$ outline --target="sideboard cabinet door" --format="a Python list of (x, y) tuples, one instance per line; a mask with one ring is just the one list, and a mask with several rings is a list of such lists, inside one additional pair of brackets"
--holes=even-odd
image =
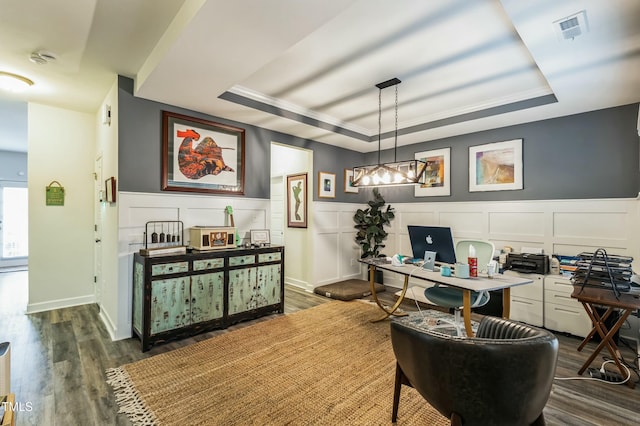
[(151, 284), (151, 301), (150, 334), (153, 335), (158, 333), (183, 327), (190, 324), (190, 280), (188, 276), (161, 280), (153, 280)]
[(265, 306), (274, 305), (282, 301), (281, 288), (281, 264), (274, 264), (270, 265), (259, 266), (257, 275), (258, 283), (256, 290), (256, 297), (257, 307), (261, 307)]
[(224, 272), (220, 271), (218, 272), (191, 276), (191, 324), (208, 321), (224, 317), (223, 316), (224, 290)]
[(257, 307), (255, 295), (255, 289), (257, 280), (256, 273), (257, 268), (251, 267), (249, 268), (234, 269), (229, 271), (229, 292), (228, 315), (232, 315), (252, 310)]

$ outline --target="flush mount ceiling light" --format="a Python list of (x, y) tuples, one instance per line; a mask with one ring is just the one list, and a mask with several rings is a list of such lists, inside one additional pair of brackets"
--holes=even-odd
[(29, 61), (30, 61), (39, 65), (44, 65), (57, 60), (56, 55), (50, 52), (40, 51), (30, 53)]
[(0, 72), (0, 89), (13, 92), (19, 92), (27, 89), (35, 83), (32, 80), (17, 74), (1, 71)]
[[(425, 183), (425, 162), (418, 160), (408, 160), (398, 162), (396, 158), (397, 146), (398, 124), (398, 84), (402, 82), (398, 78), (394, 78), (375, 85), (379, 90), (378, 139), (378, 163), (374, 165), (362, 166), (358, 166), (353, 168), (354, 175), (353, 186), (358, 187), (367, 187), (390, 186), (408, 185), (421, 184)], [(380, 160), (381, 138), (381, 120), (382, 110), (381, 106), (382, 94), (382, 90), (395, 85), (395, 122), (394, 145), (394, 162), (381, 164)]]

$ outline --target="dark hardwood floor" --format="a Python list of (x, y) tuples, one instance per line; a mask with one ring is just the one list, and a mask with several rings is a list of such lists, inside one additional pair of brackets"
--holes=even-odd
[[(11, 341), (11, 386), (22, 409), (17, 415), (17, 425), (131, 425), (125, 414), (117, 414), (118, 409), (111, 387), (104, 382), (106, 369), (175, 349), (260, 321), (267, 321), (270, 316), (235, 325), (229, 329), (212, 332), (154, 347), (146, 353), (141, 353), (139, 340), (133, 339), (112, 342), (100, 319), (97, 305), (87, 305), (28, 315), (24, 314), (27, 300), (27, 272), (2, 272), (0, 276), (0, 342)], [(640, 417), (640, 385), (633, 390), (625, 385), (612, 385), (589, 380), (556, 380), (544, 414), (549, 425), (637, 425)], [(575, 351), (581, 339), (559, 334), (560, 354), (556, 374), (558, 378), (576, 377), (576, 372), (595, 346), (591, 342), (584, 352)], [(325, 303), (330, 300), (287, 285), (285, 293), (285, 312), (289, 313)], [(626, 361), (633, 362), (635, 353), (621, 344), (621, 350)], [(394, 302), (393, 290), (380, 293), (380, 299), (386, 303)], [(412, 311), (417, 309), (412, 301), (405, 301), (402, 306), (403, 310)], [(600, 355), (593, 365), (599, 367), (603, 360)], [(638, 381), (637, 375), (633, 374), (631, 380)]]

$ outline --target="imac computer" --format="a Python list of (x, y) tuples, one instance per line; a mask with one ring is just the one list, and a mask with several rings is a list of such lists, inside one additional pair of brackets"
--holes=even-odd
[(442, 264), (456, 264), (456, 258), (454, 244), (451, 229), (448, 227), (424, 226), (418, 226), (408, 225), (408, 231), (414, 259), (424, 259), (426, 251), (428, 257), (432, 257), (435, 252), (435, 262)]

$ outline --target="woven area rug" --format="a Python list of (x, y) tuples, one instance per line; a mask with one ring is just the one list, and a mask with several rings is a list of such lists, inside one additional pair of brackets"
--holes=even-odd
[[(376, 306), (356, 301), (349, 302), (333, 301), (312, 308), (281, 316), (240, 329), (173, 351), (107, 371), (108, 383), (113, 386), (121, 412), (126, 412), (135, 425), (390, 425), (395, 371), (395, 359), (390, 341), (388, 320), (370, 324), (369, 319), (379, 318), (380, 312)], [(431, 407), (414, 389), (404, 386), (401, 395), (397, 425), (448, 425), (448, 420)]]

